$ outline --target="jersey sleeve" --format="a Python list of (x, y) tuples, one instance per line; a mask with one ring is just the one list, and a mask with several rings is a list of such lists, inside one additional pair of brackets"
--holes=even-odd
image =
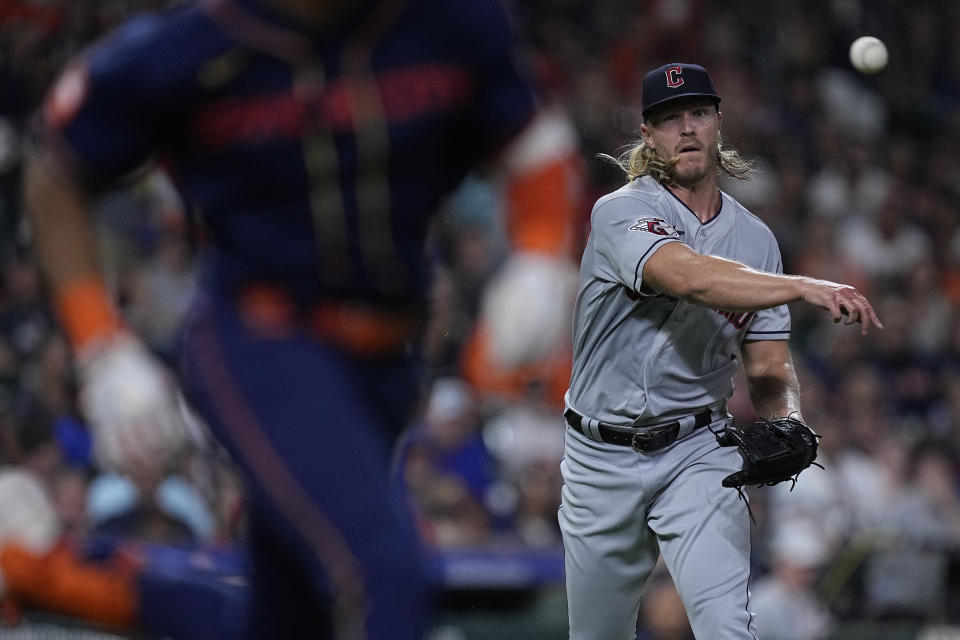
[(591, 219), (591, 238), (597, 257), (597, 266), (601, 276), (620, 283), (637, 293), (645, 295), (652, 292), (643, 286), (642, 274), (645, 263), (658, 249), (671, 242), (680, 242), (679, 235), (671, 221), (642, 199), (626, 196), (620, 196), (599, 202), (596, 206)]
[(80, 175), (93, 182), (104, 182), (126, 175), (144, 164), (151, 156), (157, 141), (161, 139), (162, 105), (157, 98), (163, 92), (149, 71), (150, 41), (154, 31), (154, 18), (142, 17), (129, 23), (107, 38), (79, 55), (65, 67), (47, 95), (41, 115), (40, 130), (58, 144), (54, 147), (66, 152)]
[[(786, 340), (790, 338), (791, 324), (791, 316), (787, 305), (781, 305), (769, 309), (765, 309), (757, 312), (748, 326), (744, 334), (743, 340)], [(771, 234), (769, 241), (769, 248), (764, 264), (760, 268), (765, 271), (779, 274), (783, 273), (781, 254), (776, 241)]]

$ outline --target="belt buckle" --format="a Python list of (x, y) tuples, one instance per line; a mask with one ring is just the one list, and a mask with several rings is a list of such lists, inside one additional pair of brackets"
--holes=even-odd
[(667, 426), (653, 429), (636, 433), (631, 437), (631, 447), (638, 452), (646, 452), (651, 450), (651, 445), (655, 439), (661, 438), (668, 430)]

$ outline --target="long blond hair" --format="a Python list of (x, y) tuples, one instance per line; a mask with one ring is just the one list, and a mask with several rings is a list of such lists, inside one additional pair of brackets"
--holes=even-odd
[[(620, 167), (626, 175), (627, 183), (636, 179), (645, 175), (649, 175), (662, 184), (670, 184), (674, 182), (670, 172), (678, 160), (677, 156), (665, 161), (641, 138), (638, 142), (629, 148), (617, 158), (606, 154), (599, 154), (599, 157)], [(721, 136), (718, 140), (716, 159), (718, 171), (738, 180), (750, 180), (753, 169), (753, 163), (743, 158), (736, 149), (724, 145)]]

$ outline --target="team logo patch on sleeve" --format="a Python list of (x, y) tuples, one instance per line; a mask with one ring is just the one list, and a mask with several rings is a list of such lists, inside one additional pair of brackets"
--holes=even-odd
[(634, 224), (629, 227), (629, 230), (633, 230), (649, 232), (657, 235), (679, 237), (680, 232), (662, 218), (642, 218), (637, 220)]

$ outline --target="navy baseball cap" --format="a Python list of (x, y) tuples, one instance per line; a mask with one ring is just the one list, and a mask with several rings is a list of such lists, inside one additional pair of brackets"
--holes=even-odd
[(721, 100), (717, 93), (708, 71), (700, 65), (684, 63), (669, 63), (647, 73), (644, 77), (642, 83), (642, 114), (645, 120), (654, 108), (679, 98), (700, 96), (712, 98), (717, 106)]

